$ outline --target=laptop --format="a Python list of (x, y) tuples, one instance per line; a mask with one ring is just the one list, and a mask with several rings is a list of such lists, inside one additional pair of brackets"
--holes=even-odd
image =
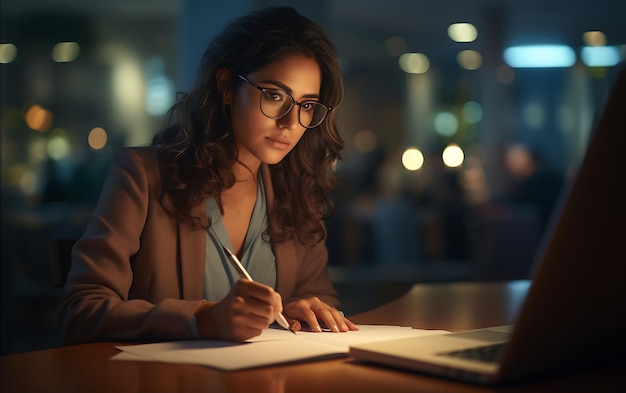
[(349, 354), (356, 360), (442, 376), (453, 379), (487, 385), (508, 383), (583, 369), (610, 363), (624, 362), (626, 358), (626, 67), (622, 67), (589, 142), (585, 156), (570, 187), (564, 191), (558, 208), (536, 259), (532, 283), (514, 325), (493, 327), (463, 332), (355, 345), (350, 347)]

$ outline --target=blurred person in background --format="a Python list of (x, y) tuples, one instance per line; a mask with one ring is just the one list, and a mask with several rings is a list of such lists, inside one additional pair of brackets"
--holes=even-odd
[(558, 172), (549, 167), (538, 148), (531, 148), (523, 144), (517, 144), (510, 147), (505, 154), (505, 166), (513, 176), (513, 185), (507, 200), (510, 204), (529, 206), (534, 209), (542, 229), (546, 226), (558, 199), (564, 180)]

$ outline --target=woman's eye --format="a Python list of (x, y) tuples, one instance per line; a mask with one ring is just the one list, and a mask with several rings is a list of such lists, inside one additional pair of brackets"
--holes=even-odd
[(280, 102), (284, 101), (284, 94), (281, 93), (276, 91), (267, 91), (265, 94), (265, 95), (269, 100), (274, 101)]
[(315, 103), (311, 102), (303, 102), (301, 106), (301, 110), (306, 111), (313, 111), (315, 107)]

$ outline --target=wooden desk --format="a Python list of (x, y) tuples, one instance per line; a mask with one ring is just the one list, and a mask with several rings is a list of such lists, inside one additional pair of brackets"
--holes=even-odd
[[(611, 391), (626, 383), (626, 365), (618, 366), (503, 388), (491, 388), (459, 383), (433, 377), (358, 363), (349, 358), (277, 366), (232, 372), (224, 372), (200, 366), (136, 361), (113, 361), (109, 360), (117, 351), (112, 343), (96, 343), (4, 356), (0, 360), (0, 391), (4, 393), (41, 392), (108, 392), (112, 393), (139, 392), (273, 392), (314, 392), (318, 393), (337, 392), (492, 392), (499, 391), (522, 392), (566, 392)], [(511, 323), (526, 293), (529, 283), (524, 280), (502, 283), (417, 284), (404, 296), (386, 305), (351, 317), (358, 324), (397, 324), (423, 328), (462, 330)]]

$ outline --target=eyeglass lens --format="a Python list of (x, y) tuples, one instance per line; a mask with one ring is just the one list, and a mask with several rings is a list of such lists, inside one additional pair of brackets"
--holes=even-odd
[(291, 96), (279, 90), (267, 90), (261, 94), (261, 109), (264, 114), (271, 118), (280, 118), (287, 114), (294, 104), (298, 105), (299, 120), (302, 126), (309, 128), (315, 127), (322, 123), (328, 111), (328, 109), (323, 105), (314, 101), (306, 101), (302, 103), (295, 103)]

